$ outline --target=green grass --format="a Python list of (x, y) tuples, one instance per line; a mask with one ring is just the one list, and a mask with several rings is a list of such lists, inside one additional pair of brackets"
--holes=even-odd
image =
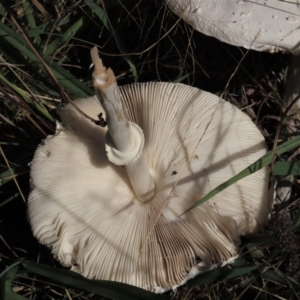
[[(39, 244), (32, 235), (26, 216), (26, 201), (29, 191), (29, 165), (38, 144), (48, 135), (55, 133), (56, 107), (72, 99), (92, 95), (89, 51), (96, 44), (105, 63), (115, 71), (120, 85), (134, 82), (157, 81), (182, 82), (220, 95), (250, 115), (265, 137), (270, 151), (259, 161), (209, 194), (203, 201), (235, 181), (272, 162), (276, 158), (272, 175), (281, 176), (289, 174), (299, 175), (299, 158), (297, 152), (291, 161), (284, 161), (300, 146), (299, 137), (291, 137), (287, 132), (285, 122), (281, 123), (281, 131), (276, 135), (282, 113), (282, 101), (289, 57), (285, 55), (254, 52), (226, 45), (192, 30), (189, 26), (170, 13), (161, 1), (91, 1), (39, 1), (40, 6), (35, 6), (32, 1), (25, 0), (15, 5), (6, 13), (7, 7), (0, 5), (1, 20), (0, 25), (0, 94), (1, 146), (0, 178), (0, 298), (7, 299), (100, 299), (108, 298), (123, 299), (234, 299), (299, 299), (300, 289), (295, 274), (290, 274), (288, 266), (293, 260), (293, 250), (296, 246), (300, 229), (299, 189), (296, 180), (290, 203), (276, 207), (273, 218), (259, 234), (243, 239), (241, 256), (231, 265), (198, 276), (176, 291), (160, 296), (129, 286), (109, 282), (88, 280), (61, 267), (52, 257), (48, 249)], [(290, 221), (280, 217), (288, 212)], [(278, 236), (278, 226), (285, 228)], [(15, 21), (10, 15), (10, 10), (16, 15)]]

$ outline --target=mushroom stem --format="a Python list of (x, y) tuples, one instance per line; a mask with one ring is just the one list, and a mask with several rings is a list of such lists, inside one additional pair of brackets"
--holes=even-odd
[[(91, 51), (91, 55), (95, 68), (93, 75), (93, 86), (97, 96), (106, 114), (106, 120), (108, 128), (108, 134), (106, 148), (108, 153), (108, 157), (110, 161), (118, 165), (124, 165), (130, 180), (133, 189), (137, 197), (141, 203), (148, 201), (153, 196), (155, 188), (155, 184), (144, 159), (142, 153), (144, 142), (144, 136), (142, 131), (137, 124), (129, 122), (124, 112), (123, 105), (121, 101), (120, 94), (113, 71), (104, 67), (101, 60), (98, 55), (97, 49), (95, 46)], [(111, 137), (113, 143), (109, 142)]]

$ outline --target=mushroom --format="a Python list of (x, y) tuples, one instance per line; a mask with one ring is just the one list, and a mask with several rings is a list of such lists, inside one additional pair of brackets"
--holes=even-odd
[(242, 0), (218, 0), (214, 1), (204, 0), (166, 0), (168, 7), (175, 13), (181, 17), (195, 29), (207, 35), (212, 36), (222, 41), (230, 44), (260, 51), (267, 51), (274, 52), (287, 50), (294, 54), (299, 54), (300, 50), (299, 40), (300, 30), (299, 26), (300, 16), (299, 0), (292, 1), (293, 3), (285, 1), (261, 0), (252, 1)]
[[(270, 52), (287, 51), (293, 54), (284, 100), (284, 109), (291, 108), (288, 112), (290, 118), (288, 130), (292, 133), (297, 132), (299, 128), (300, 110), (300, 4), (300, 0), (290, 1), (258, 0), (253, 1), (241, 0), (218, 0), (214, 1), (208, 0), (166, 0), (169, 9), (179, 16), (197, 30), (209, 36), (215, 37), (221, 41), (229, 44), (259, 51), (268, 51)], [(280, 201), (289, 199), (294, 176), (288, 176), (279, 181), (277, 188), (277, 199)]]
[(199, 273), (232, 262), (239, 253), (240, 236), (254, 233), (267, 221), (269, 212), (267, 200), (268, 186), (268, 170), (264, 168), (230, 186), (203, 204), (184, 214), (187, 209), (210, 191), (261, 157), (266, 151), (264, 139), (249, 117), (233, 105), (210, 93), (181, 84), (150, 82), (117, 87), (113, 71), (104, 67), (93, 49), (93, 58), (95, 66), (94, 85), (96, 96), (75, 101), (76, 106), (93, 118), (106, 115), (107, 127), (100, 127), (88, 120), (71, 105), (59, 109), (62, 125), (58, 124), (56, 134), (46, 138), (36, 151), (31, 166), (31, 177), (32, 189), (28, 201), (28, 213), (34, 236), (43, 244), (48, 246), (60, 263), (89, 278), (118, 281), (160, 293), (183, 284)]
[[(285, 109), (293, 101), (296, 96), (299, 96), (300, 68), (300, 0), (296, 0), (291, 2), (285, 1), (261, 0), (252, 1), (242, 0), (218, 0), (214, 1), (206, 0), (165, 0), (170, 10), (182, 18), (194, 28), (206, 35), (214, 37), (229, 44), (259, 51), (268, 51), (272, 53), (280, 51), (288, 51), (294, 55), (293, 61), (291, 65), (290, 78), (287, 85), (287, 89), (285, 99)], [(299, 119), (300, 98), (296, 105), (297, 109), (297, 119)]]

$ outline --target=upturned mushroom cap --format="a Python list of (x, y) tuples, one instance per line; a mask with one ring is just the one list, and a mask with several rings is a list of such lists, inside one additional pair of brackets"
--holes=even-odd
[(286, 50), (297, 55), (300, 51), (300, 0), (290, 1), (258, 0), (253, 1), (233, 0), (166, 0), (168, 7), (176, 14), (181, 17), (195, 29), (207, 35), (212, 36), (224, 42), (234, 45), (261, 51), (277, 52), (279, 50)]
[[(38, 147), (31, 165), (32, 190), (28, 202), (28, 213), (33, 232), (39, 241), (50, 248), (53, 254), (63, 265), (67, 266), (89, 278), (112, 280), (131, 284), (151, 291), (162, 292), (183, 283), (200, 272), (233, 260), (239, 253), (240, 236), (252, 233), (265, 223), (268, 217), (267, 189), (268, 170), (263, 169), (239, 181), (200, 206), (182, 215), (188, 208), (214, 188), (238, 173), (266, 153), (264, 139), (250, 119), (236, 107), (209, 93), (185, 85), (166, 83), (148, 83), (120, 87), (122, 101), (127, 109), (129, 120), (137, 124), (143, 131), (145, 139), (143, 154), (156, 186), (155, 194), (149, 201), (143, 204), (137, 201), (124, 168), (112, 164), (107, 157), (105, 147), (106, 128), (99, 127), (83, 117), (70, 105), (59, 111), (63, 124), (54, 136), (50, 136)], [(76, 100), (76, 105), (94, 119), (103, 110), (95, 97)]]

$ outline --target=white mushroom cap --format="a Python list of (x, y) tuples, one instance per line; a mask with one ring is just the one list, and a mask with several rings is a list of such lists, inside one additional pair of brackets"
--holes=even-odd
[[(127, 283), (153, 291), (161, 292), (181, 284), (198, 273), (220, 264), (231, 261), (239, 252), (240, 236), (252, 233), (265, 223), (268, 217), (267, 189), (268, 169), (263, 169), (239, 181), (203, 204), (181, 216), (189, 207), (214, 188), (233, 176), (266, 153), (264, 139), (250, 119), (237, 108), (214, 95), (185, 85), (166, 83), (148, 83), (120, 87), (122, 99), (131, 122), (137, 123), (144, 133), (145, 141), (143, 155), (155, 182), (156, 190), (153, 198), (144, 204), (137, 201), (124, 168), (114, 165), (108, 160), (105, 149), (105, 138), (106, 128), (99, 127), (83, 117), (71, 105), (59, 110), (64, 128), (48, 138), (38, 147), (31, 165), (32, 190), (28, 202), (28, 211), (33, 233), (41, 243), (50, 247), (54, 255), (63, 265), (67, 266), (89, 278), (112, 280)], [(90, 116), (96, 118), (102, 109), (96, 97), (76, 100), (76, 105)]]
[(176, 14), (181, 17), (195, 29), (207, 35), (212, 36), (224, 42), (234, 45), (261, 51), (266, 51), (275, 52), (279, 50), (287, 50), (294, 54), (300, 53), (300, 0), (291, 1), (259, 0), (252, 1), (234, 0), (166, 0), (169, 8)]

